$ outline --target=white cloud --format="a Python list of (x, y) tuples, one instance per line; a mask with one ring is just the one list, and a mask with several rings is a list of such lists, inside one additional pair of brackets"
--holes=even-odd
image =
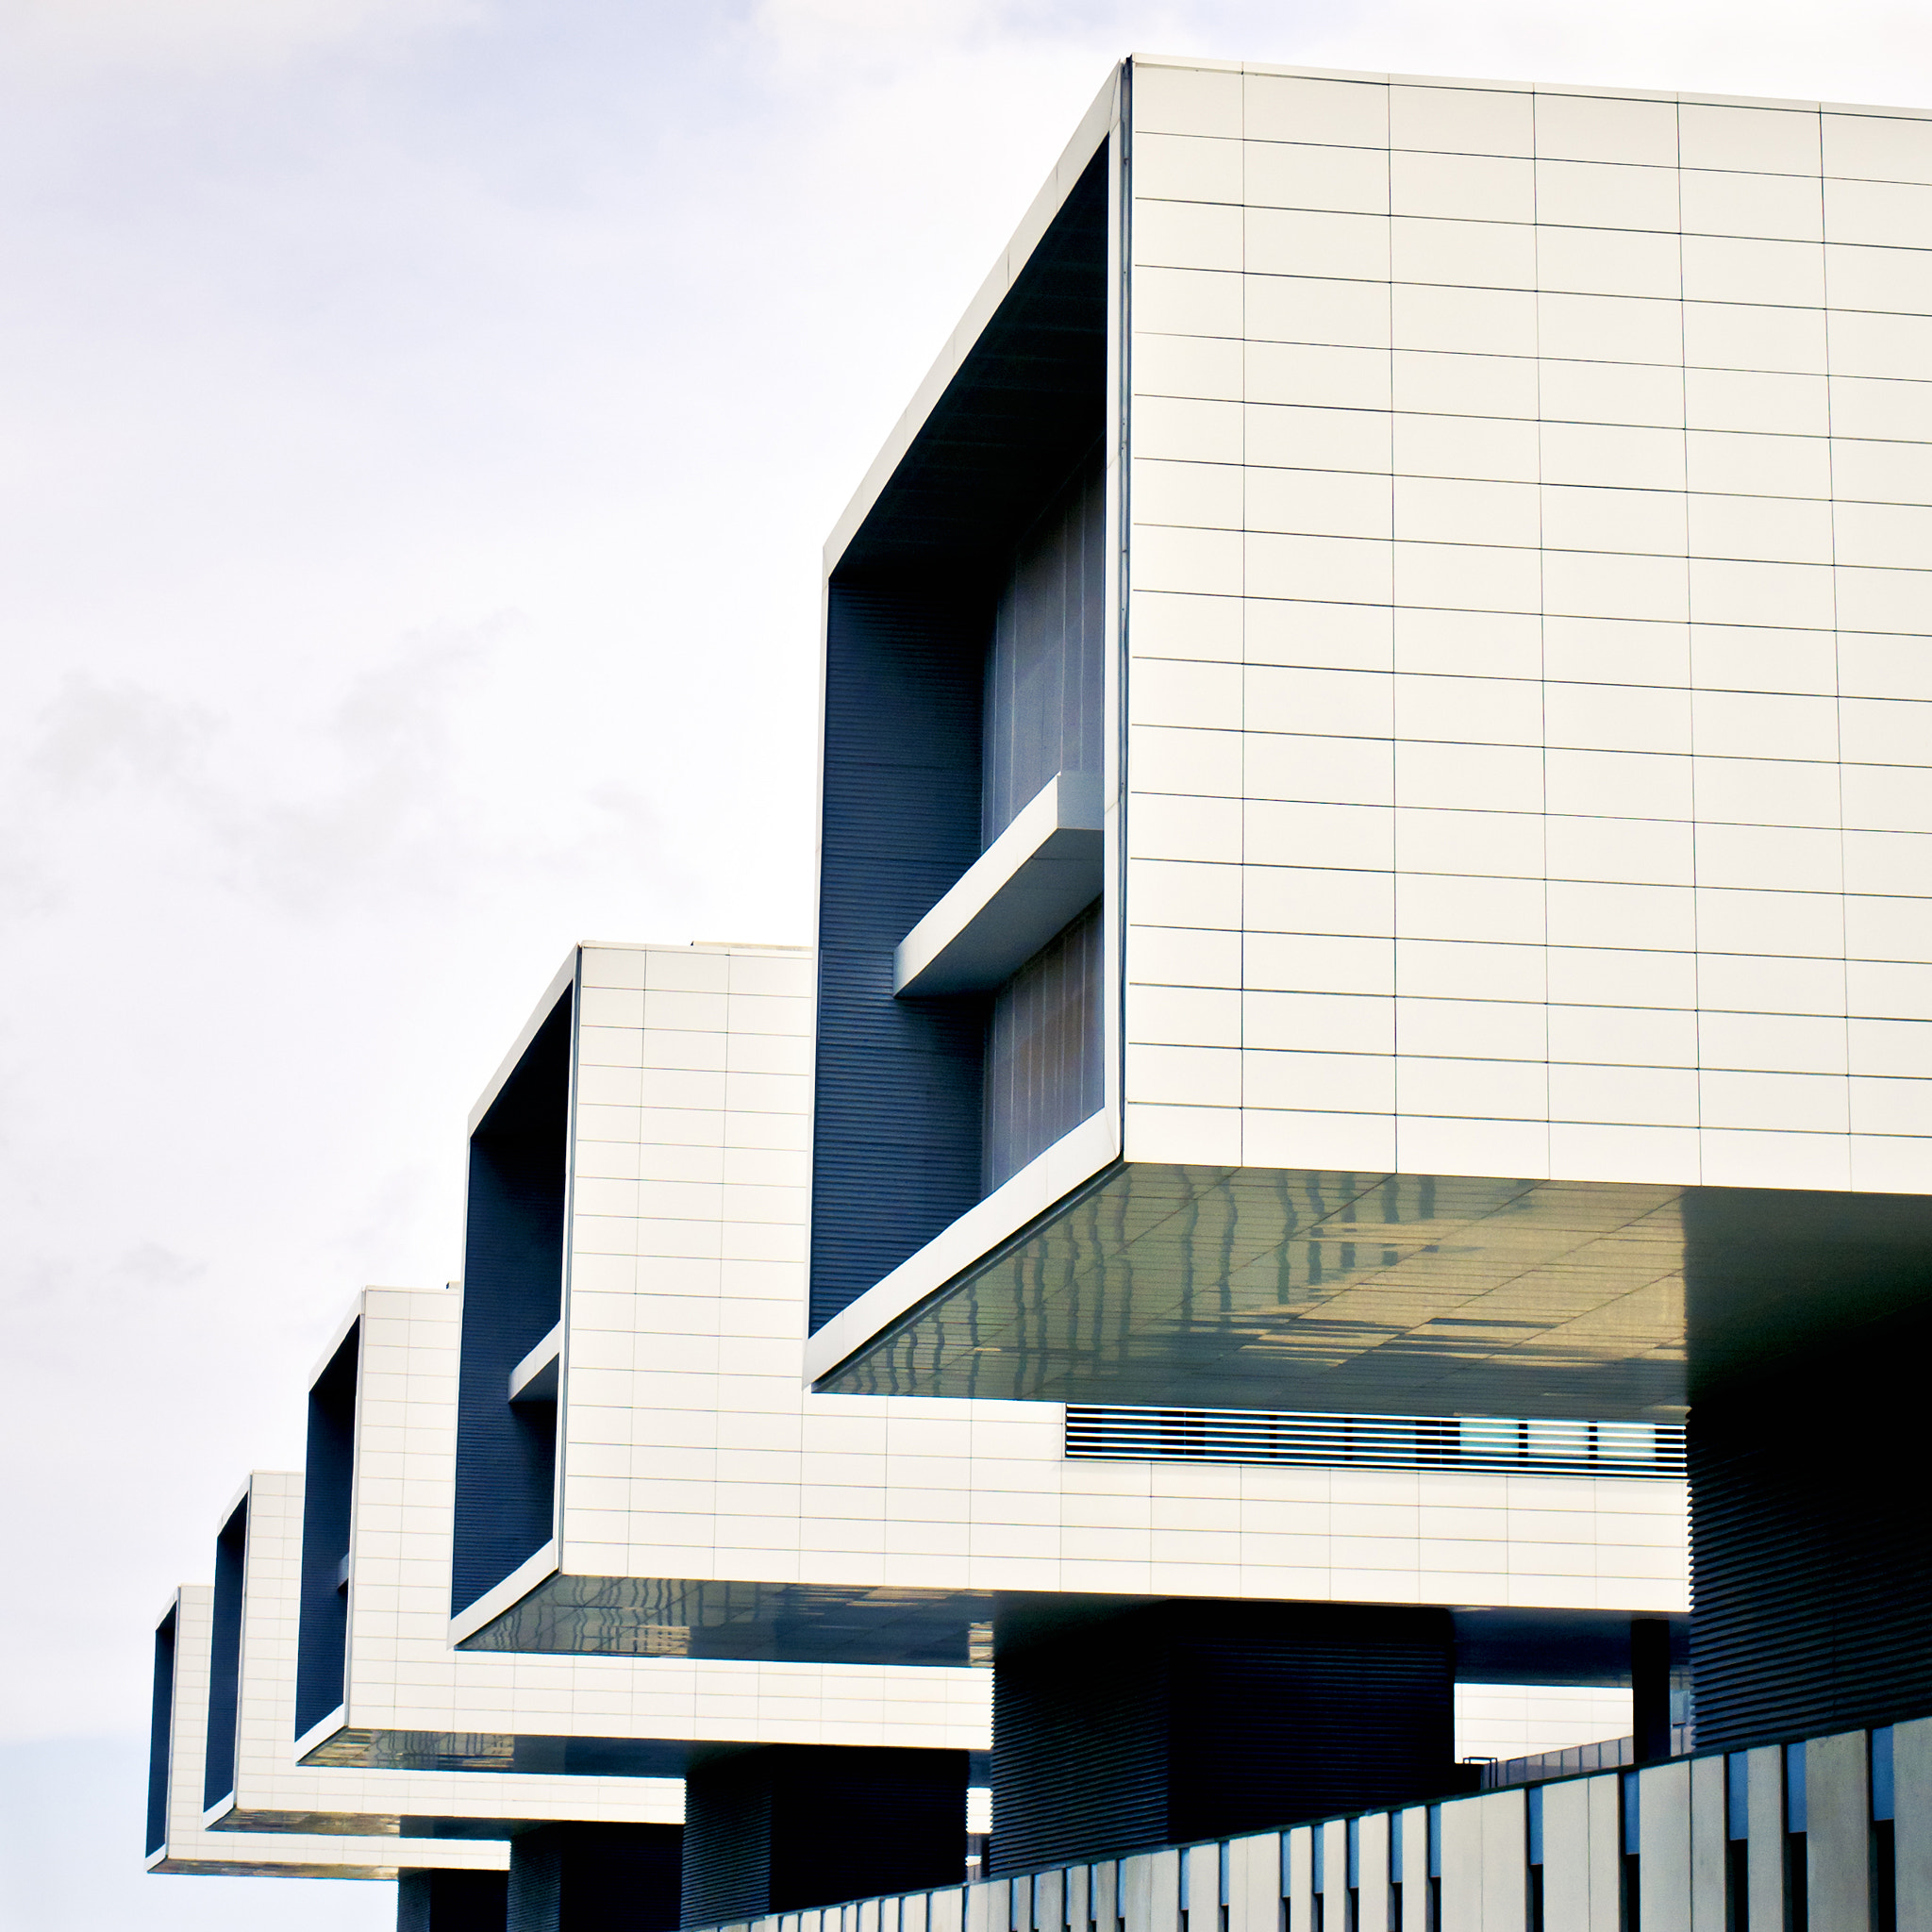
[(133, 685), (105, 686), (79, 671), (72, 671), (43, 716), (41, 734), (28, 758), (28, 768), (60, 793), (98, 793), (125, 783), (184, 783), (216, 723), (208, 713)]
[(1486, 0), (1454, 8), (1392, 0), (1392, 4), (1360, 8), (1324, 58), (1405, 71), (1631, 87), (1908, 104), (1932, 86), (1932, 31), (1924, 13), (1880, 0), (1843, 0), (1829, 8), (1808, 0), (1639, 0), (1618, 7), (1535, 0)]

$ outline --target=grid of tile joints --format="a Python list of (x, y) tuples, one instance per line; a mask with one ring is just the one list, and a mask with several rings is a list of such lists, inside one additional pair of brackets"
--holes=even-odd
[(1128, 1155), (1211, 1162), (1904, 1191), (1932, 1188), (1932, 674), (1922, 638), (1932, 629), (1932, 121), (1907, 113), (1137, 61), (1133, 73)]
[[(257, 1472), (249, 1483), (235, 1788), (231, 1802), (208, 1822), (230, 1815), (242, 1828), (296, 1828), (312, 1819), (320, 1828), (396, 1832), (408, 1818), (443, 1818), (476, 1822), (567, 1819), (675, 1824), (682, 1819), (682, 1783), (676, 1778), (423, 1771), (297, 1762), (294, 1720), (304, 1478), (294, 1473)], [(495, 1709), (501, 1678), (514, 1674), (521, 1660), (506, 1658), (475, 1677), (489, 1709)], [(446, 1658), (439, 1673), (442, 1693), (437, 1707), (447, 1711), (466, 1659)], [(395, 1586), (359, 1578), (352, 1547), (351, 1605), (364, 1591), (379, 1600), (395, 1594)], [(542, 1720), (548, 1731), (568, 1731), (569, 1713)], [(365, 1638), (373, 1651), (402, 1647)], [(446, 1553), (441, 1587), (446, 1604)]]
[(505, 1870), (508, 1864), (508, 1843), (489, 1841), (440, 1842), (402, 1840), (393, 1836), (211, 1829), (205, 1824), (202, 1807), (210, 1670), (213, 1592), (208, 1585), (185, 1585), (177, 1591), (163, 1844), (145, 1860), (148, 1872), (187, 1874), (391, 1879), (404, 1868)]
[(802, 1387), (810, 960), (797, 949), (584, 947), (562, 1439), (562, 1570), (573, 1575), (728, 1579), (890, 1589), (1058, 1591), (1677, 1610), (1686, 1607), (1685, 1489), (1676, 1482), (1067, 1461), (1062, 1409), (1059, 1404), (815, 1395)]
[[(990, 1743), (990, 1686), (984, 1672), (727, 1660), (681, 1657), (602, 1657), (451, 1650), (447, 1635), (456, 1449), (456, 1398), (461, 1292), (369, 1289), (358, 1300), (361, 1333), (352, 1523), (350, 1634), (342, 1733), (358, 1740), (354, 1754), (320, 1747), (334, 1760), (361, 1753), (360, 1737), (470, 1740), (489, 1751), (519, 1736), (724, 1742), (859, 1743), (987, 1750)], [(494, 1773), (457, 1784), (481, 1805), (501, 1786), (516, 1793), (512, 1816), (679, 1818), (682, 1807), (676, 1779), (540, 1777)], [(644, 1789), (657, 1792), (645, 1813), (634, 1808)]]

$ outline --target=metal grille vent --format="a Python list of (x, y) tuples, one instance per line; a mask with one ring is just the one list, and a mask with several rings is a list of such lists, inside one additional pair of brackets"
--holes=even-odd
[(1065, 1453), (1067, 1458), (1220, 1462), (1518, 1474), (1685, 1478), (1685, 1430), (1679, 1425), (1623, 1422), (1341, 1415), (1246, 1410), (1071, 1406), (1066, 1410)]

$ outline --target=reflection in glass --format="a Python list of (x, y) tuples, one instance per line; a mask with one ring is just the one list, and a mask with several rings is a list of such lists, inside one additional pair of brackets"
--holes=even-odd
[(1128, 1163), (1099, 1175), (1024, 1238), (973, 1270), (818, 1384), (824, 1391), (1407, 1416), (1589, 1417), (1674, 1423), (1685, 1413), (1682, 1191), (1670, 1186)]

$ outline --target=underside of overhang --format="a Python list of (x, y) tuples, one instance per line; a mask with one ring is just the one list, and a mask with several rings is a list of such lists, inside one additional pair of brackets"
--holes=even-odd
[(1540, 1180), (1125, 1163), (1112, 1167), (820, 1378), (821, 1391), (1334, 1413), (1681, 1421), (1693, 1398), (1750, 1378), (1932, 1298), (1932, 1199), (1576, 1180)]
[[(1027, 1641), (1044, 1628), (1108, 1622), (1157, 1599), (1118, 1593), (788, 1584), (768, 1581), (556, 1574), (462, 1645), (465, 1650), (629, 1657), (676, 1655), (690, 1657), (855, 1665), (990, 1666), (1008, 1643)], [(1628, 1681), (1630, 1610), (1451, 1605), (1460, 1676), (1473, 1682), (1615, 1685)], [(571, 1767), (617, 1771), (623, 1740), (438, 1737), (421, 1733), (354, 1731), (307, 1760), (425, 1769), (526, 1770), (555, 1768), (542, 1754), (568, 1743)], [(693, 1745), (632, 1740), (630, 1768), (655, 1775)], [(1689, 1620), (1670, 1619), (1684, 1642)]]

